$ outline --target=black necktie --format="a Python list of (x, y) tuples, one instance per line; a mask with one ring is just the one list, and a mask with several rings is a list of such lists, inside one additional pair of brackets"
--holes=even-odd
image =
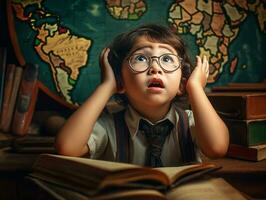
[(148, 145), (146, 156), (146, 166), (155, 167), (162, 167), (163, 165), (160, 157), (161, 155), (161, 151), (166, 138), (170, 133), (173, 127), (173, 124), (167, 119), (157, 124), (153, 125), (144, 120), (140, 119), (140, 125), (139, 129), (144, 131), (145, 135), (147, 139)]

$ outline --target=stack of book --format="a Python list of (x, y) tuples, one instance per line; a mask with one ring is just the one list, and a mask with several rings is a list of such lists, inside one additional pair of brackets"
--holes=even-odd
[(13, 64), (3, 64), (6, 66), (1, 69), (6, 68), (2, 75), (2, 90), (1, 97), (0, 124), (0, 128), (3, 132), (8, 133), (12, 132), (19, 135), (23, 135), (27, 130), (30, 124), (34, 109), (37, 95), (38, 65), (27, 65), (23, 67)]
[(230, 138), (230, 145), (227, 153), (228, 157), (232, 157), (241, 159), (254, 161), (258, 161), (262, 160), (266, 158), (266, 83), (246, 83), (240, 84), (234, 83), (236, 84), (230, 84), (227, 86), (221, 87), (214, 87), (211, 93), (208, 93), (208, 97), (210, 101), (218, 113), (223, 119), (227, 126), (229, 130)]
[[(24, 136), (30, 133), (39, 134), (41, 126), (46, 131), (50, 131), (49, 135), (54, 135), (56, 131), (62, 123), (62, 120), (58, 121), (59, 117), (55, 118), (54, 116), (58, 116), (62, 117), (69, 116), (78, 106), (70, 104), (63, 99), (52, 92), (38, 80), (39, 68), (37, 64), (27, 64), (23, 66), (19, 66), (14, 64), (6, 64), (6, 51), (0, 48), (0, 79), (1, 83), (0, 92), (0, 130), (5, 133), (12, 133), (12, 135), (20, 136)], [(50, 118), (52, 116), (52, 123), (48, 123)]]

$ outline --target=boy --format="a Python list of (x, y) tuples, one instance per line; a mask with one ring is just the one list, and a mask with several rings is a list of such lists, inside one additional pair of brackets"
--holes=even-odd
[[(167, 166), (175, 166), (190, 162), (200, 161), (199, 152), (201, 151), (210, 158), (217, 158), (225, 155), (228, 145), (228, 129), (217, 114), (205, 95), (204, 90), (209, 72), (209, 65), (206, 57), (201, 58), (197, 56), (197, 64), (190, 76), (190, 70), (191, 66), (182, 41), (170, 28), (152, 24), (139, 27), (131, 31), (117, 36), (109, 48), (103, 50), (100, 58), (102, 73), (102, 82), (93, 93), (67, 121), (59, 133), (56, 142), (56, 146), (60, 154), (72, 156), (83, 156), (88, 154), (91, 158), (127, 162), (154, 167)], [(117, 116), (103, 111), (107, 102), (111, 96), (119, 93), (126, 105), (126, 109)], [(175, 99), (183, 95), (187, 91), (192, 110), (183, 111), (175, 105)]]

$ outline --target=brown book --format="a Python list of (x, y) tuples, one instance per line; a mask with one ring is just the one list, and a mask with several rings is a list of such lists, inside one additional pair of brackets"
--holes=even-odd
[(245, 146), (248, 146), (262, 144), (266, 143), (266, 119), (246, 120), (225, 119), (223, 119), (229, 130), (230, 142), (232, 144), (237, 144)]
[(28, 134), (22, 137), (15, 137), (13, 141), (11, 146), (12, 148), (12, 152), (19, 153), (32, 153), (30, 154), (39, 153), (56, 153), (56, 151), (54, 145), (55, 137), (49, 136), (47, 136), (33, 135)]
[(212, 93), (207, 93), (207, 95), (211, 103), (219, 115), (226, 118), (239, 119), (257, 119), (266, 118), (266, 92), (210, 92)]
[(166, 192), (162, 192), (152, 189), (139, 188), (112, 190), (102, 192), (96, 196), (90, 197), (81, 193), (77, 192), (73, 190), (62, 187), (60, 185), (51, 183), (38, 179), (30, 177), (29, 179), (43, 191), (43, 195), (49, 199), (56, 199), (60, 200), (64, 199), (69, 200), (109, 200), (121, 200), (134, 199), (157, 200), (191, 200), (206, 199), (225, 200), (232, 199), (243, 200), (247, 199), (242, 194), (223, 179), (221, 178), (212, 178), (206, 177), (192, 181), (188, 182), (170, 190)]
[(215, 170), (219, 169), (219, 166), (209, 163), (199, 163), (190, 165), (175, 167), (151, 168), (130, 164), (105, 161), (76, 157), (72, 157), (49, 154), (41, 154), (38, 158), (33, 166), (33, 173), (30, 174), (31, 177), (54, 184), (67, 189), (80, 193), (89, 197), (95, 197), (103, 192), (111, 190), (114, 191), (125, 191), (133, 189), (150, 189), (160, 191), (166, 191), (178, 186), (180, 184)]
[(15, 73), (16, 65), (12, 64), (8, 64), (5, 78), (4, 87), (4, 94), (2, 108), (1, 114), (0, 123), (1, 130), (3, 130), (6, 125), (7, 121), (7, 116), (8, 108), (10, 104), (11, 95), (14, 81), (15, 75)]
[(5, 132), (10, 132), (12, 120), (13, 119), (14, 111), (16, 103), (18, 92), (20, 85), (21, 80), (23, 72), (23, 68), (19, 66), (16, 66), (15, 69), (14, 78), (12, 78), (11, 89), (12, 89), (11, 92), (8, 102), (6, 113), (2, 113), (4, 114), (3, 118), (0, 118), (3, 120), (1, 126), (2, 124), (2, 130)]
[(2, 113), (2, 107), (4, 91), (4, 86), (6, 71), (6, 64), (7, 56), (7, 52), (6, 48), (2, 47), (0, 47), (0, 110)]
[(12, 125), (12, 133), (22, 136), (26, 134), (32, 119), (36, 102), (38, 91), (38, 85), (37, 83), (39, 70), (38, 65), (28, 64), (27, 64), (25, 68), (19, 90), (18, 97), (14, 114)]
[(264, 159), (266, 159), (266, 144), (256, 145), (250, 146), (248, 147), (240, 145), (232, 144), (230, 144), (227, 154), (228, 157), (237, 158), (245, 160), (256, 161), (260, 161)]

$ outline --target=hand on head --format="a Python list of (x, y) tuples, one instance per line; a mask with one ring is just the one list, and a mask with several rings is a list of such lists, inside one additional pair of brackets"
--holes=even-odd
[(115, 76), (111, 66), (108, 60), (108, 55), (110, 51), (110, 49), (108, 48), (104, 48), (101, 53), (100, 56), (99, 61), (101, 69), (101, 79), (102, 83), (105, 83), (110, 85), (113, 92), (114, 93), (118, 92), (117, 91), (117, 88)]
[(208, 77), (209, 75), (209, 64), (206, 56), (204, 54), (203, 59), (199, 56), (196, 56), (197, 59), (196, 66), (189, 78), (187, 84), (187, 88), (191, 87), (192, 86), (199, 86), (203, 88), (206, 86)]

